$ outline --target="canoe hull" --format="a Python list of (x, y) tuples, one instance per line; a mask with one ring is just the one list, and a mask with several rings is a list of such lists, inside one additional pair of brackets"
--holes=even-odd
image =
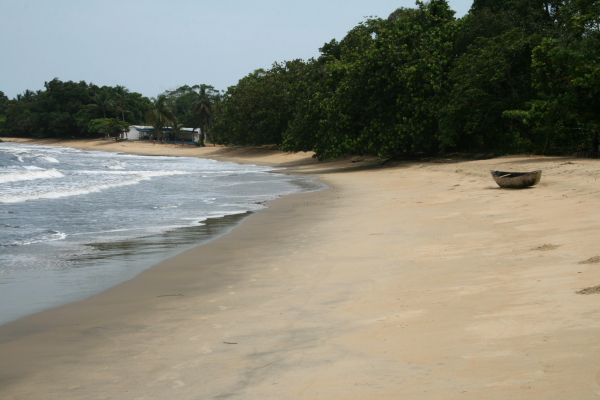
[(491, 174), (495, 181), (500, 187), (507, 188), (522, 188), (529, 187), (535, 185), (540, 182), (542, 172), (541, 170), (530, 172), (513, 172), (497, 171), (491, 170)]

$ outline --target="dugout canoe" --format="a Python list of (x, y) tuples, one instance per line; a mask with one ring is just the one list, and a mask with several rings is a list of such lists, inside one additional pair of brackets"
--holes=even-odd
[(540, 170), (529, 172), (513, 172), (499, 171), (491, 170), (492, 177), (499, 186), (505, 188), (522, 188), (529, 187), (535, 185), (540, 182), (542, 171)]

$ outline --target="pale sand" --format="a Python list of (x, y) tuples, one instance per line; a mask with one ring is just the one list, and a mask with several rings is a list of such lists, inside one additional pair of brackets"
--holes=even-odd
[[(592, 259), (600, 254), (600, 161), (584, 159), (514, 157), (455, 163), (401, 163), (377, 168), (378, 159), (352, 163), (355, 158), (319, 164), (304, 153), (294, 155), (258, 149), (179, 148), (139, 143), (66, 142), (68, 146), (147, 154), (167, 154), (289, 166), (291, 172), (322, 177), (331, 189), (313, 193), (294, 195), (269, 203), (270, 207), (247, 219), (230, 234), (157, 265), (133, 279), (92, 298), (25, 318), (0, 328), (0, 399), (503, 399), (598, 399), (600, 395), (600, 294), (581, 295), (577, 291), (600, 284), (600, 264)], [(540, 185), (524, 190), (499, 190), (487, 172), (491, 168), (505, 170), (544, 170)]]

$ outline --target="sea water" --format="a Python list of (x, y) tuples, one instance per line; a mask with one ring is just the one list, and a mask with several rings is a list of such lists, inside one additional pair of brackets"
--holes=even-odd
[(49, 308), (85, 298), (133, 277), (146, 268), (191, 247), (207, 242), (225, 233), (250, 213), (265, 207), (264, 202), (288, 194), (318, 190), (325, 186), (312, 180), (273, 172), (273, 168), (194, 158), (145, 156), (3, 142), (0, 146), (0, 324)]

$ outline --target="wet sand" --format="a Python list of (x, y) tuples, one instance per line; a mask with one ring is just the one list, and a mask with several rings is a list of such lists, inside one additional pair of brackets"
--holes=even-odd
[[(381, 160), (358, 156), (320, 164), (306, 154), (285, 154), (270, 149), (194, 148), (134, 143), (66, 142), (64, 146), (133, 153), (190, 156), (287, 167), (289, 172), (317, 177), (332, 188), (320, 192), (292, 195), (269, 203), (270, 208), (251, 216), (229, 234), (155, 266), (133, 279), (89, 299), (30, 316), (0, 327), (0, 398), (5, 399), (385, 399), (596, 399), (600, 397), (600, 293), (576, 291), (600, 285), (600, 213), (600, 161), (586, 159), (509, 157), (476, 161), (437, 160), (380, 166)], [(541, 184), (526, 190), (500, 190), (489, 176), (489, 169), (525, 171), (543, 169)]]

